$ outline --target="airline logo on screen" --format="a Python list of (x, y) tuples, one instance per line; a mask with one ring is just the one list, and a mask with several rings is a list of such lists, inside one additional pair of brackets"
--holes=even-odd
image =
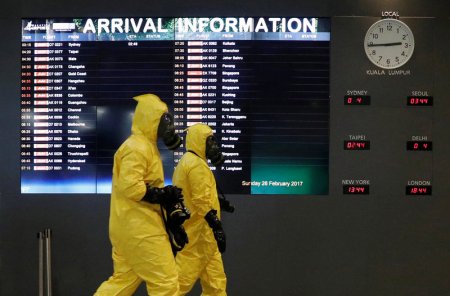
[(96, 34), (107, 33), (145, 33), (149, 32), (156, 33), (164, 33), (176, 30), (176, 32), (182, 33), (193, 32), (288, 32), (292, 33), (305, 32), (317, 33), (318, 18), (281, 18), (277, 17), (265, 18), (242, 18), (228, 17), (224, 18), (214, 17), (212, 18), (177, 18), (175, 26), (165, 26), (162, 18), (104, 18), (94, 19), (88, 18), (83, 28), (83, 33), (92, 33)]
[(32, 22), (34, 21), (28, 21), (26, 26), (23, 29), (23, 30), (28, 31), (47, 31), (45, 30), (49, 29), (49, 25), (44, 23), (45, 24), (36, 24)]

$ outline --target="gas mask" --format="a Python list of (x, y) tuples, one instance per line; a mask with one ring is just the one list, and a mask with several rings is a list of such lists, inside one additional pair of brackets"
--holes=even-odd
[(174, 119), (172, 115), (169, 113), (165, 113), (160, 117), (160, 122), (158, 128), (158, 137), (162, 138), (163, 141), (169, 150), (174, 150), (178, 148), (181, 144), (181, 139), (179, 135), (175, 133)]
[(213, 165), (217, 167), (222, 165), (224, 163), (225, 159), (219, 148), (219, 144), (216, 138), (212, 135), (207, 137), (206, 142), (206, 158), (210, 160)]

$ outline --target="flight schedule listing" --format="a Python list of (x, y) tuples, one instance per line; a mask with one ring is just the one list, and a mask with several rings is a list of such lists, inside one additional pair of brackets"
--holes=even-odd
[[(325, 18), (295, 17), (237, 17), (159, 18), (155, 17), (117, 18), (43, 18), (22, 20), (21, 75), (21, 193), (109, 193), (111, 189), (113, 154), (131, 132), (131, 121), (136, 102), (131, 98), (144, 93), (154, 93), (167, 103), (174, 116), (177, 131), (184, 139), (186, 128), (197, 123), (207, 123), (214, 131), (226, 160), (222, 167), (211, 167), (221, 190), (229, 194), (298, 194), (319, 195), (328, 193), (329, 139), (329, 66), (330, 20)], [(165, 172), (165, 183), (170, 183), (173, 170), (185, 152), (185, 146), (173, 152), (159, 144)]]

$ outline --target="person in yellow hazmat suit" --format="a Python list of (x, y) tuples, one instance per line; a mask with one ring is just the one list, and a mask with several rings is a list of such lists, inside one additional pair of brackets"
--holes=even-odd
[(184, 249), (177, 254), (176, 260), (179, 273), (180, 295), (185, 295), (191, 290), (198, 278), (202, 287), (202, 296), (221, 296), (226, 295), (226, 280), (221, 253), (226, 250), (226, 238), (221, 223), (220, 203), (217, 192), (215, 178), (209, 167), (207, 160), (209, 159), (214, 166), (221, 166), (225, 159), (220, 151), (218, 142), (214, 136), (210, 127), (204, 124), (195, 124), (187, 129), (186, 140), (186, 152), (178, 163), (173, 175), (173, 184), (183, 190), (184, 200), (191, 213), (191, 217), (184, 225), (189, 238), (189, 242)]
[(182, 240), (176, 242), (181, 246), (188, 241), (181, 224), (189, 217), (189, 211), (183, 211), (182, 203), (183, 197), (180, 189), (174, 186), (164, 186), (163, 166), (157, 144), (158, 137), (162, 138), (166, 146), (170, 149), (177, 149), (181, 143), (181, 139), (175, 132), (173, 116), (168, 112), (167, 105), (160, 100), (156, 95), (146, 94), (133, 98), (138, 102), (135, 111), (132, 124), (131, 134), (119, 148), (114, 156), (109, 228), (109, 233), (112, 246), (112, 254), (114, 271), (112, 276), (100, 286), (94, 296), (132, 295), (141, 283), (145, 281), (149, 295), (156, 296), (175, 296), (179, 294), (178, 274), (169, 236), (164, 220), (165, 212), (169, 215), (175, 214), (178, 228), (173, 228), (182, 231), (176, 236)]

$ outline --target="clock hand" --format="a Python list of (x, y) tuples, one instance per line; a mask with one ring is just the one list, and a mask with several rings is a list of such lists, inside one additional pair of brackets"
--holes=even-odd
[(371, 44), (366, 45), (369, 47), (384, 46), (391, 46), (402, 45), (402, 42), (395, 42), (391, 43), (387, 43)]

